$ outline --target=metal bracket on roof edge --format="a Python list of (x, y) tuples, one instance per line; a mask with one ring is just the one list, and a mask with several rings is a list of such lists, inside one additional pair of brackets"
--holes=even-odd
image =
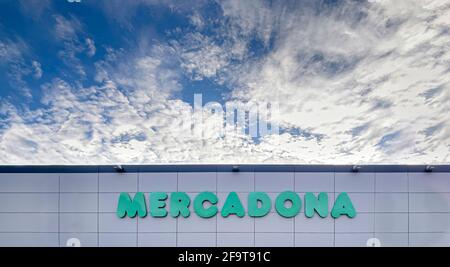
[(122, 167), (124, 166), (118, 165), (114, 167), (115, 171), (120, 173), (125, 172), (125, 169)]
[(359, 171), (362, 167), (358, 165), (353, 165), (352, 170), (354, 172), (359, 172)]
[(432, 172), (434, 168), (435, 167), (431, 165), (427, 165), (425, 168), (425, 172)]

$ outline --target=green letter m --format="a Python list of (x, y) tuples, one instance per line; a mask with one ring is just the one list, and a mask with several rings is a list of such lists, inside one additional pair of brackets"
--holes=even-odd
[(121, 192), (123, 193), (120, 193), (117, 211), (117, 216), (121, 218), (125, 217), (127, 214), (130, 218), (134, 218), (137, 214), (142, 218), (146, 216), (147, 214), (147, 210), (145, 197), (143, 193), (138, 191), (135, 195), (133, 201), (131, 198), (129, 194), (127, 193)]

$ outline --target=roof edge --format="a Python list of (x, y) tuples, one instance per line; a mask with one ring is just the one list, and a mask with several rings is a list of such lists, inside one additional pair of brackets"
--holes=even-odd
[[(364, 173), (371, 172), (424, 172), (428, 171), (437, 172), (450, 172), (450, 165), (341, 165), (309, 164), (152, 164), (150, 165), (0, 165), (0, 173), (98, 173), (112, 173), (117, 172), (117, 166), (122, 166), (124, 172), (234, 172), (327, 172), (360, 172)], [(432, 169), (427, 169), (427, 166), (432, 166)]]

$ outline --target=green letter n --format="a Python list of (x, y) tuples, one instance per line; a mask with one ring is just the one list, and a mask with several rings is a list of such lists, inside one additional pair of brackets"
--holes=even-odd
[(128, 217), (133, 218), (138, 214), (140, 218), (146, 217), (147, 213), (147, 210), (145, 198), (144, 194), (141, 192), (137, 192), (135, 195), (133, 201), (131, 198), (129, 194), (124, 192), (123, 192), (121, 193), (120, 193), (118, 205), (117, 210), (117, 216), (121, 218), (126, 217), (124, 216), (128, 215)]
[(305, 214), (307, 218), (312, 218), (314, 215), (316, 211), (320, 217), (324, 218), (328, 216), (328, 197), (327, 193), (323, 192), (319, 193), (318, 197), (316, 198), (314, 194), (309, 192), (305, 193)]

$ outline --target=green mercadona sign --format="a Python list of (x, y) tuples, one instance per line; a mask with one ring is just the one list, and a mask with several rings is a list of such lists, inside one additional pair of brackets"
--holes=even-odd
[[(219, 201), (218, 197), (213, 192), (202, 192), (195, 196), (192, 203), (189, 195), (184, 192), (173, 192), (169, 194), (164, 192), (152, 192), (148, 194), (149, 200), (149, 210), (147, 206), (146, 194), (139, 192), (135, 193), (133, 198), (127, 192), (122, 192), (119, 197), (117, 209), (117, 216), (120, 218), (128, 217), (133, 218), (137, 215), (142, 218), (146, 217), (148, 214), (152, 217), (165, 217), (169, 214), (174, 218), (181, 216), (186, 218), (190, 216), (191, 212), (189, 208), (191, 204), (195, 213), (200, 217), (205, 218), (210, 218), (216, 216), (219, 212), (218, 206), (221, 205), (220, 215), (225, 218), (231, 215), (243, 218), (246, 214), (244, 207), (237, 193), (231, 191), (222, 205)], [(274, 208), (279, 215), (286, 218), (294, 217), (300, 213), (303, 206), (301, 197), (296, 193), (291, 191), (286, 191), (277, 195), (274, 204)], [(316, 214), (323, 218), (327, 217), (329, 213), (329, 200), (327, 192), (322, 192), (318, 194), (310, 193), (304, 193), (304, 213), (306, 217), (311, 218)], [(250, 192), (248, 195), (248, 201), (247, 212), (249, 217), (262, 217), (268, 214), (272, 208), (272, 200), (267, 193), (261, 192)], [(331, 209), (331, 218), (338, 218), (343, 215), (353, 219), (356, 215), (356, 211), (348, 194), (344, 192), (337, 196)], [(169, 201), (169, 208), (165, 207)]]

